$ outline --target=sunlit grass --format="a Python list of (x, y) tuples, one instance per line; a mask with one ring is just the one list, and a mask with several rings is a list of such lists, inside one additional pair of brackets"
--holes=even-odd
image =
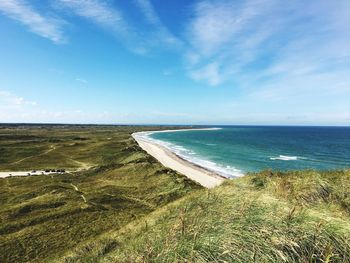
[[(70, 169), (83, 168), (73, 161), (91, 164), (92, 168), (86, 171), (62, 174), (21, 177), (0, 178), (0, 262), (16, 262), (37, 261), (41, 262), (58, 257), (69, 251), (82, 242), (92, 239), (106, 232), (119, 229), (130, 222), (139, 219), (160, 207), (200, 187), (177, 173), (168, 171), (138, 147), (136, 143), (130, 136), (134, 128), (111, 127), (107, 128), (94, 127), (84, 128), (69, 128), (63, 129), (45, 129), (27, 128), (11, 133), (10, 129), (5, 132), (11, 134), (11, 141), (18, 147), (5, 150), (17, 152), (21, 148), (22, 142), (27, 147), (26, 141), (35, 139), (37, 145), (47, 146), (46, 141), (54, 142), (56, 149), (44, 155), (40, 153), (25, 151), (26, 155), (33, 154), (31, 158), (18, 164), (17, 170), (28, 170), (46, 168), (61, 168)], [(1, 161), (0, 168), (6, 170), (16, 166), (12, 163), (23, 157), (11, 153), (11, 159)], [(8, 141), (1, 140), (3, 147), (7, 147)]]
[[(267, 171), (227, 182), (223, 185), (211, 190), (203, 190), (188, 195), (130, 224), (122, 229), (103, 236), (99, 240), (89, 243), (67, 256), (66, 260), (74, 262), (86, 262), (86, 260), (109, 262), (350, 262), (350, 225), (348, 203), (350, 171), (317, 172), (313, 171), (278, 173)], [(116, 247), (110, 248), (114, 243)]]

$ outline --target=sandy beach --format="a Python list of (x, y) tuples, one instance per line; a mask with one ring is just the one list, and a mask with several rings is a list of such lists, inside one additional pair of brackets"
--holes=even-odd
[(190, 179), (198, 183), (204, 187), (208, 188), (212, 188), (221, 184), (226, 179), (223, 177), (213, 172), (196, 165), (183, 159), (175, 154), (164, 147), (146, 139), (142, 132), (140, 133), (135, 133), (131, 136), (136, 140), (140, 147), (155, 158), (166, 167), (170, 168), (184, 175)]

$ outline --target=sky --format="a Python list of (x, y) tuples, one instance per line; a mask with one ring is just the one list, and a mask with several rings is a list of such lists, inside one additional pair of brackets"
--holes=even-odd
[(350, 125), (350, 0), (289, 0), (127, 0), (0, 0), (0, 122), (128, 124), (279, 125)]

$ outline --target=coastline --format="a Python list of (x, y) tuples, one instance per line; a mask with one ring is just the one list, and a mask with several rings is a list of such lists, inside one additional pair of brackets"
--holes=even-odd
[[(173, 152), (163, 146), (156, 143), (147, 139), (147, 135), (151, 133), (158, 132), (168, 132), (168, 130), (164, 131), (159, 131), (141, 132), (133, 133), (132, 136), (136, 141), (142, 149), (155, 158), (162, 164), (166, 167), (170, 168), (184, 175), (190, 179), (198, 183), (204, 187), (208, 188), (212, 188), (221, 184), (227, 179), (219, 174), (188, 161), (182, 158)], [(171, 130), (171, 132), (193, 130), (209, 130), (207, 129), (184, 129), (180, 130)], [(219, 129), (217, 128), (208, 128), (211, 129)]]

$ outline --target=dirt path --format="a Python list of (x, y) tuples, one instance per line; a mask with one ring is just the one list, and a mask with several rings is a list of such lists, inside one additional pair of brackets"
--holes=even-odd
[(56, 149), (55, 145), (51, 145), (50, 147), (51, 148), (42, 153), (41, 154), (29, 156), (19, 160), (12, 163), (11, 164), (11, 165), (20, 163), (26, 160), (31, 158), (45, 155)]
[(66, 157), (67, 159), (76, 164), (79, 166), (80, 166), (77, 171), (87, 170), (91, 168), (93, 165), (89, 163), (84, 162), (75, 160), (76, 159), (73, 159), (69, 156), (65, 154), (61, 153), (60, 153), (61, 155)]
[(91, 164), (79, 161), (69, 158), (69, 160), (70, 160), (75, 163), (79, 165), (81, 167), (77, 170), (81, 171), (82, 170), (87, 170), (93, 166)]

